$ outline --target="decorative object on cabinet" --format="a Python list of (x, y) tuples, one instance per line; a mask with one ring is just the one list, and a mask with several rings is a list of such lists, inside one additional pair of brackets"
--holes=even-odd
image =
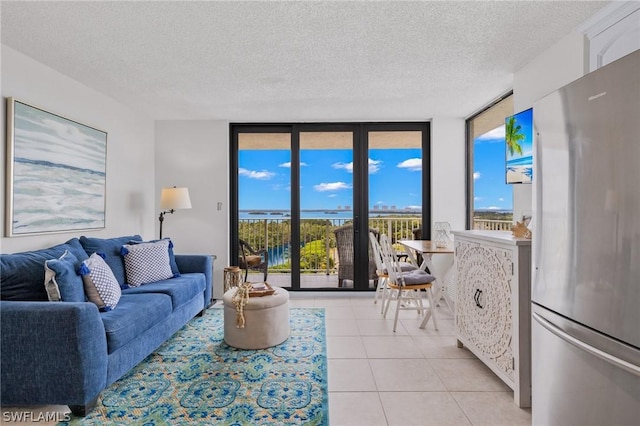
[(532, 238), (532, 234), (528, 227), (522, 222), (517, 221), (516, 224), (511, 227), (512, 234), (514, 237), (521, 238), (530, 239)]
[(7, 98), (7, 150), (6, 233), (7, 237), (79, 230), (105, 228), (105, 205), (107, 133), (11, 98)]
[(438, 248), (443, 248), (452, 246), (453, 242), (451, 234), (451, 225), (447, 222), (435, 222), (433, 229), (433, 240)]
[(456, 334), (459, 347), (465, 346), (490, 368), (495, 374), (514, 390), (514, 401), (520, 407), (529, 407), (531, 403), (531, 300), (530, 292), (531, 256), (531, 240), (513, 237), (508, 231), (454, 231), (455, 263), (457, 274), (457, 301), (455, 307)]

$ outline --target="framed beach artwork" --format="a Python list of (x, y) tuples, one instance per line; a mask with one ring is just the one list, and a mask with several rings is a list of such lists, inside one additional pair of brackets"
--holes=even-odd
[(105, 228), (106, 161), (107, 133), (9, 97), (7, 103), (7, 179), (6, 202), (6, 235), (10, 237), (46, 233)]
[(506, 184), (532, 183), (533, 171), (533, 109), (526, 110), (505, 118), (506, 175)]

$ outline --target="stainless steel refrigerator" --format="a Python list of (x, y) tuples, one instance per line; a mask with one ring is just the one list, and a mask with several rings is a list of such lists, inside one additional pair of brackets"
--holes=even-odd
[(534, 163), (532, 326), (532, 417), (533, 425), (640, 425), (640, 51), (636, 51), (581, 78), (535, 103), (533, 111), (536, 136)]

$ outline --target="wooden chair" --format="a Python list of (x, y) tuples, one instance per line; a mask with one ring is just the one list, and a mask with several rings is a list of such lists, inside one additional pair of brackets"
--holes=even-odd
[[(333, 231), (335, 235), (338, 255), (338, 284), (341, 288), (345, 279), (354, 281), (354, 258), (353, 235), (353, 225), (349, 224), (338, 228)], [(376, 272), (376, 267), (371, 250), (371, 245), (369, 245), (369, 251), (368, 276), (369, 280), (374, 280), (374, 284), (377, 288), (378, 282), (378, 276)], [(373, 229), (368, 230), (378, 236), (378, 231)]]
[(245, 271), (245, 282), (247, 281), (248, 273), (251, 270), (262, 272), (264, 276), (264, 282), (267, 282), (268, 264), (268, 251), (264, 249), (256, 251), (246, 242), (239, 238), (239, 253), (238, 266)]
[[(374, 299), (374, 304), (376, 304), (379, 298), (381, 301), (381, 313), (385, 313), (386, 303), (392, 299), (393, 290), (388, 287), (387, 282), (389, 278), (388, 270), (384, 263), (384, 258), (382, 253), (382, 249), (377, 236), (371, 232), (369, 234), (374, 259), (376, 266), (376, 272), (379, 278)], [(399, 265), (402, 272), (406, 272), (419, 269), (419, 268), (407, 262), (403, 262), (401, 255), (397, 255), (394, 250), (394, 257), (399, 261)]]
[[(396, 303), (396, 309), (394, 319), (393, 331), (396, 331), (398, 318), (400, 310), (417, 310), (428, 317), (423, 322), (424, 326), (432, 316), (433, 318), (434, 327), (437, 331), (437, 321), (434, 308), (435, 306), (432, 291), (432, 283), (436, 278), (422, 270), (417, 270), (406, 272), (402, 272), (400, 265), (394, 254), (392, 246), (386, 235), (380, 235), (380, 241), (384, 262), (389, 276), (386, 284), (390, 290), (397, 290)], [(424, 306), (421, 294), (423, 289), (427, 294), (429, 304), (428, 308)], [(385, 317), (391, 301), (389, 300), (386, 304), (384, 315)]]

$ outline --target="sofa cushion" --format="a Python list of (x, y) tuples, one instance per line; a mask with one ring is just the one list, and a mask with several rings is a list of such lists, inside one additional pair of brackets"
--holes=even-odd
[(131, 340), (139, 338), (146, 331), (157, 324), (165, 320), (172, 313), (171, 299), (168, 295), (156, 293), (154, 294), (129, 294), (125, 291), (122, 295), (117, 309), (107, 312), (101, 314), (105, 329), (107, 340), (107, 345), (108, 353), (111, 353), (130, 342)]
[(172, 278), (173, 276), (170, 265), (168, 248), (169, 244), (169, 240), (160, 240), (160, 241), (136, 244), (126, 244), (122, 246), (121, 251), (124, 260), (127, 284), (134, 287), (144, 284)]
[(172, 279), (160, 281), (142, 285), (138, 287), (123, 290), (123, 294), (136, 294), (159, 293), (165, 294), (171, 297), (172, 306), (174, 310), (187, 303), (195, 297), (201, 297), (205, 289), (205, 281), (204, 274), (198, 273), (188, 273)]
[(96, 252), (100, 252), (105, 254), (105, 261), (109, 266), (119, 284), (124, 285), (126, 281), (124, 262), (121, 256), (120, 252), (122, 245), (129, 243), (132, 240), (142, 241), (141, 235), (135, 235), (131, 236), (127, 236), (105, 239), (81, 236), (79, 241), (88, 256)]
[[(174, 245), (171, 239), (167, 237), (162, 240), (169, 240), (168, 250), (170, 267), (174, 277), (180, 276), (180, 272), (175, 258), (174, 249), (173, 251)], [(140, 241), (132, 240), (127, 244), (135, 244), (152, 243), (160, 241), (160, 240)]]
[(82, 278), (76, 273), (81, 263), (75, 255), (67, 250), (60, 258), (45, 261), (45, 287), (50, 301), (83, 302), (86, 300), (84, 291)]
[(44, 262), (48, 260), (60, 258), (66, 250), (74, 254), (79, 261), (83, 261), (88, 257), (78, 239), (74, 238), (63, 244), (44, 249), (11, 254), (0, 254), (0, 282), (1, 286), (0, 297), (3, 300), (30, 301), (47, 301), (48, 299), (44, 284), (45, 276)]
[(100, 253), (93, 253), (87, 260), (83, 261), (79, 271), (83, 281), (85, 293), (89, 300), (97, 305), (100, 311), (104, 312), (113, 310), (119, 302), (121, 295), (121, 289), (112, 272), (104, 260)]

